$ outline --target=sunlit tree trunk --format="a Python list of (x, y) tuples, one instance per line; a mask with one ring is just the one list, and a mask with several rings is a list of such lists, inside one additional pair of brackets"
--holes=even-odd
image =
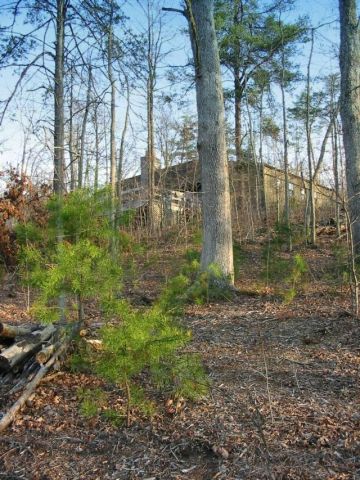
[(201, 259), (201, 268), (207, 271), (212, 264), (217, 266), (225, 277), (232, 283), (234, 277), (230, 195), (227, 156), (223, 94), (218, 47), (216, 38), (213, 15), (213, 0), (187, 0), (187, 15), (191, 37), (195, 65), (197, 106), (198, 114), (198, 148), (201, 170), (203, 205), (203, 245)]
[(356, 254), (360, 255), (360, 87), (360, 28), (356, 0), (339, 0), (340, 18), (340, 30), (341, 34), (340, 49), (341, 93), (341, 106), (340, 108), (343, 127), (343, 134), (346, 164), (346, 169), (347, 191), (352, 229), (352, 237)]

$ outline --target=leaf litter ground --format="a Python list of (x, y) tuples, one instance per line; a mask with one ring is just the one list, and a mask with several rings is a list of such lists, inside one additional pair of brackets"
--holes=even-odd
[[(350, 315), (349, 289), (322, 279), (332, 259), (329, 242), (326, 238), (321, 248), (304, 253), (310, 266), (311, 282), (290, 305), (286, 305), (270, 290), (258, 289), (258, 271), (261, 263), (259, 246), (249, 245), (245, 248), (247, 259), (240, 267), (239, 295), (231, 301), (189, 307), (182, 323), (193, 331), (193, 340), (188, 349), (201, 355), (212, 382), (211, 392), (206, 399), (198, 403), (187, 403), (171, 415), (166, 405), (167, 397), (155, 396), (159, 410), (151, 420), (138, 418), (130, 428), (112, 426), (100, 416), (91, 419), (83, 418), (79, 410), (78, 388), (99, 388), (106, 391), (113, 405), (124, 403), (123, 392), (89, 374), (72, 373), (64, 367), (42, 383), (31, 402), (12, 425), (0, 438), (0, 479), (15, 480), (111, 480), (130, 479), (165, 480), (306, 479), (347, 480), (360, 478), (360, 389), (359, 322)], [(127, 288), (128, 295), (137, 303), (156, 296), (165, 275), (169, 275), (175, 251), (163, 249), (160, 261), (148, 262), (138, 283)], [(23, 303), (24, 294), (19, 290), (15, 298), (9, 298), (5, 285), (1, 296), (0, 317), (8, 322), (21, 323), (29, 321)], [(0, 403), (0, 410), (4, 411), (16, 397), (8, 397), (3, 393)], [(92, 322), (99, 322), (99, 315), (88, 307)]]

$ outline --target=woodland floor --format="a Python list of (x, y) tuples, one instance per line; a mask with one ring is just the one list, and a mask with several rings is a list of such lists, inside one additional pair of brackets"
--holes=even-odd
[[(72, 373), (64, 367), (47, 381), (42, 383), (31, 403), (0, 438), (0, 479), (55, 480), (175, 479), (179, 480), (242, 479), (360, 479), (360, 341), (359, 321), (350, 316), (349, 289), (339, 282), (329, 280), (328, 269), (334, 262), (331, 249), (332, 237), (322, 236), (319, 249), (301, 251), (309, 263), (311, 281), (291, 304), (285, 305), (273, 291), (259, 288), (259, 272), (261, 268), (261, 244), (244, 245), (237, 286), (241, 293), (233, 300), (188, 308), (182, 323), (193, 330), (193, 340), (189, 348), (201, 354), (212, 382), (211, 392), (206, 399), (198, 403), (188, 403), (176, 414), (170, 415), (164, 406), (165, 398), (158, 397), (158, 411), (152, 420), (136, 419), (130, 428), (115, 427), (99, 417), (86, 420), (79, 412), (78, 388), (98, 386), (107, 390), (114, 402), (123, 402), (122, 393), (91, 375)], [(144, 297), (155, 297), (166, 276), (175, 272), (174, 260), (177, 247), (163, 245), (159, 253), (147, 256), (138, 283), (126, 289), (135, 303), (140, 303)], [(5, 286), (0, 299), (0, 317), (10, 322), (26, 322), (25, 296), (20, 287), (11, 299)], [(4, 411), (14, 398), (0, 398), (0, 410)], [(95, 312), (91, 312), (91, 321), (100, 321)]]

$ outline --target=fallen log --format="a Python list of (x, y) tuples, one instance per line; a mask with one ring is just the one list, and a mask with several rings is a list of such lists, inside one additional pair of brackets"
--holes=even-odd
[(21, 341), (16, 343), (10, 347), (0, 353), (0, 369), (3, 370), (8, 371), (12, 369), (23, 360), (30, 354), (36, 350), (41, 348), (42, 344), (47, 340), (55, 333), (56, 329), (52, 324), (41, 330), (37, 330), (29, 334), (27, 338)]
[(35, 330), (39, 328), (38, 326), (19, 326), (11, 325), (4, 323), (0, 323), (0, 337), (13, 338), (17, 337), (18, 336), (26, 335), (31, 333)]
[(25, 377), (21, 377), (13, 387), (8, 391), (8, 395), (12, 395), (22, 390), (24, 386), (28, 383), (33, 379), (37, 372), (33, 371)]
[(46, 363), (54, 353), (56, 348), (54, 344), (50, 344), (50, 345), (44, 347), (35, 355), (36, 362), (42, 365)]
[[(0, 348), (0, 352), (8, 348), (14, 343), (13, 339), (1, 339)], [(10, 341), (5, 341), (8, 340)]]
[(62, 344), (55, 354), (54, 354), (46, 364), (41, 367), (35, 376), (27, 385), (22, 394), (18, 399), (1, 419), (0, 422), (0, 433), (4, 431), (14, 420), (18, 412), (22, 408), (33, 393), (36, 388), (43, 378), (52, 367), (55, 363), (60, 355), (66, 351), (68, 344), (67, 342)]

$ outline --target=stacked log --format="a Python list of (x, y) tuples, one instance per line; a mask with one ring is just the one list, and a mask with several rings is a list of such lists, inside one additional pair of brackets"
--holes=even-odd
[(16, 337), (30, 334), (31, 333), (35, 330), (39, 328), (37, 325), (27, 326), (17, 326), (11, 325), (4, 323), (0, 323), (0, 337), (10, 338), (13, 339)]
[(0, 433), (4, 431), (14, 420), (17, 414), (31, 396), (36, 388), (43, 378), (51, 369), (58, 358), (66, 350), (67, 346), (64, 342), (60, 347), (58, 351), (51, 357), (45, 365), (42, 365), (36, 374), (26, 386), (22, 394), (1, 419), (0, 422)]
[(37, 326), (16, 326), (3, 323), (0, 323), (0, 386), (10, 385), (7, 390), (7, 395), (11, 395), (20, 391), (23, 392), (8, 411), (0, 416), (0, 433), (14, 420), (17, 413), (24, 405), (26, 401), (32, 394), (36, 387), (47, 373), (52, 368), (59, 358), (66, 350), (73, 335), (64, 335), (64, 330), (59, 326), (49, 325), (45, 327)]
[[(1, 351), (0, 356), (0, 370), (8, 372), (21, 363), (33, 353), (41, 349), (44, 343), (55, 333), (56, 329), (53, 325), (46, 326), (46, 328), (28, 332), (25, 329), (21, 330), (21, 327), (17, 327), (22, 331), (21, 335), (25, 337), (6, 349)], [(11, 327), (6, 331), (8, 332), (15, 327)], [(25, 335), (22, 334), (26, 331)]]

